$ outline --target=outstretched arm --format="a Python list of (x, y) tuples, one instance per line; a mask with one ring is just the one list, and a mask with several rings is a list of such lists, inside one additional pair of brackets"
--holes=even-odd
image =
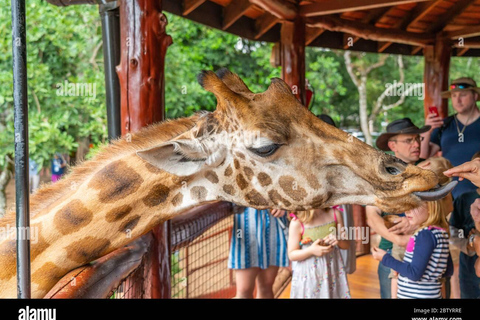
[(386, 266), (393, 269), (411, 280), (416, 281), (420, 280), (426, 269), (431, 256), (436, 245), (436, 241), (432, 232), (428, 230), (424, 230), (417, 235), (412, 260), (410, 263), (398, 261), (389, 254), (385, 254), (382, 259), (381, 263)]

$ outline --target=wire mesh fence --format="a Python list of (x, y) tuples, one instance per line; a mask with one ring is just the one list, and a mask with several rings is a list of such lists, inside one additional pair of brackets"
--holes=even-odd
[[(233, 289), (232, 273), (227, 267), (229, 247), (229, 242), (232, 226), (232, 221), (231, 217), (225, 217), (213, 225), (201, 235), (189, 242), (189, 244), (174, 251), (172, 255), (172, 298), (228, 298), (232, 296)], [(193, 222), (191, 226), (194, 227), (199, 222)]]
[[(232, 204), (223, 202), (196, 208), (181, 216), (172, 220), (170, 232), (171, 236), (171, 298), (232, 298), (235, 294), (235, 287), (232, 271), (227, 268), (230, 241), (233, 223), (232, 214), (234, 210)], [(135, 299), (148, 298), (146, 277), (150, 264), (148, 260), (151, 255), (145, 254), (138, 268), (128, 275), (108, 297), (112, 299)]]
[(205, 211), (192, 217), (192, 219), (186, 219), (178, 223), (172, 222), (172, 241), (172, 298), (231, 298), (234, 294), (234, 286), (232, 272), (227, 267), (230, 237), (233, 224), (231, 205), (223, 205)]
[(144, 286), (145, 262), (145, 255), (139, 266), (123, 280), (115, 290), (109, 295), (110, 299), (139, 299), (144, 298), (145, 289)]

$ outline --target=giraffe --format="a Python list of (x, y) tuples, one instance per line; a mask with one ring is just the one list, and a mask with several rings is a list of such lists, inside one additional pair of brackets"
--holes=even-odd
[[(410, 165), (376, 150), (344, 132), (321, 121), (299, 103), (286, 83), (275, 77), (264, 93), (253, 93), (237, 75), (223, 68), (217, 72), (205, 71), (198, 76), (199, 83), (217, 97), (217, 109), (213, 112), (200, 112), (190, 117), (154, 124), (136, 133), (117, 140), (106, 146), (92, 159), (77, 165), (63, 180), (43, 187), (31, 196), (31, 228), (38, 237), (31, 240), (31, 263), (32, 297), (37, 298), (43, 297), (63, 275), (125, 245), (149, 231), (155, 226), (198, 204), (221, 200), (261, 209), (278, 208), (292, 211), (350, 203), (374, 205), (388, 212), (400, 212), (418, 206), (422, 198), (427, 197), (438, 180), (433, 172)], [(5, 237), (0, 242), (0, 297), (16, 297), (16, 251), (14, 238)], [(15, 225), (14, 212), (9, 212), (0, 222), (0, 229)]]

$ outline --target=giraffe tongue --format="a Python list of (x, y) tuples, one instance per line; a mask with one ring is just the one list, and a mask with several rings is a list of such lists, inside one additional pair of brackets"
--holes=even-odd
[(451, 182), (445, 185), (435, 189), (432, 189), (428, 191), (417, 192), (413, 192), (414, 194), (424, 201), (433, 201), (438, 200), (444, 197), (450, 192), (452, 191), (454, 187), (458, 184), (458, 181), (451, 181)]

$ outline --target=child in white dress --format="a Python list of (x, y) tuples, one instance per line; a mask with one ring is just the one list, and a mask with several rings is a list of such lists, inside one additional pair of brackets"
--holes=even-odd
[(350, 240), (346, 240), (341, 214), (337, 214), (335, 207), (330, 209), (318, 209), (290, 214), (292, 220), (289, 228), (288, 251), (289, 258), (292, 262), (292, 269), (291, 298), (351, 298), (347, 277), (339, 248), (344, 249), (350, 247)]

